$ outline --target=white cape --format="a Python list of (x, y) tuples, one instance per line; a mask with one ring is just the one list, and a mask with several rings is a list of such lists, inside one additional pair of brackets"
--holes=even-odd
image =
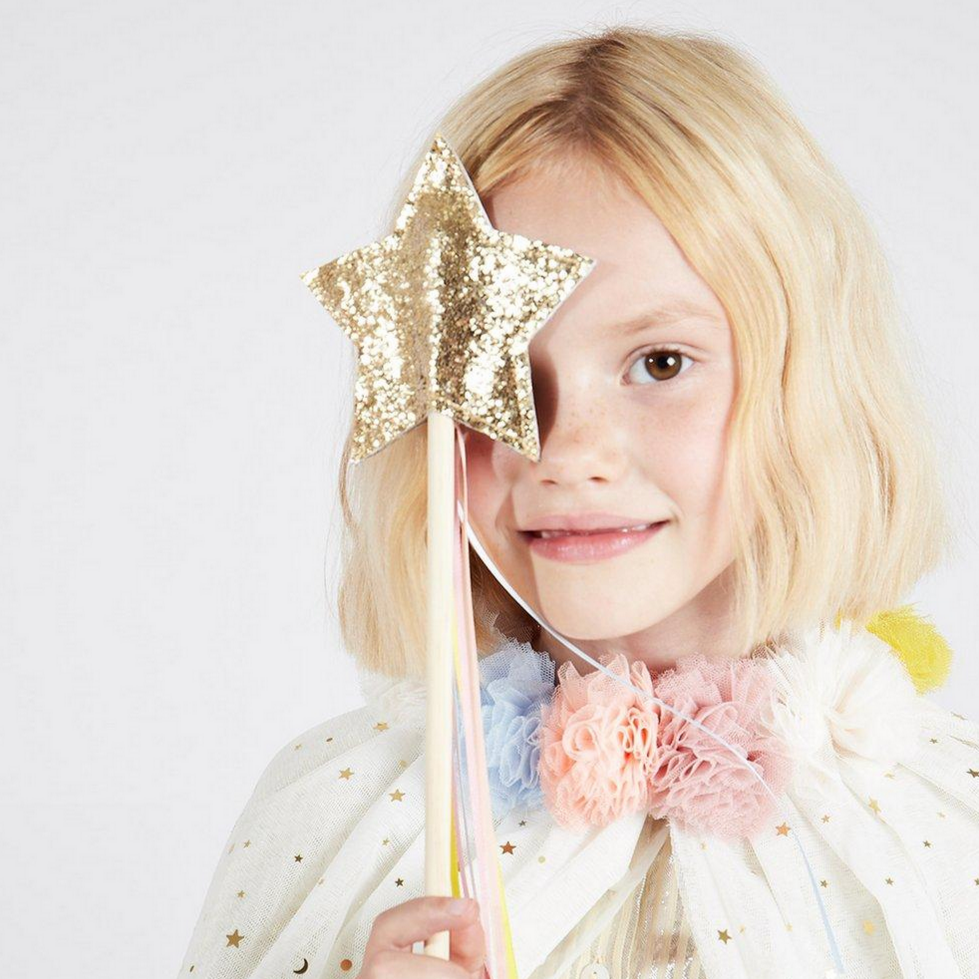
[[(767, 661), (778, 680), (778, 731), (793, 750), (794, 773), (770, 832), (731, 844), (663, 823), (674, 853), (679, 887), (706, 979), (825, 979), (834, 967), (818, 906), (796, 840), (806, 849), (849, 979), (977, 979), (979, 975), (979, 726), (918, 694), (890, 645), (845, 621), (839, 630), (814, 629), (796, 634)], [(368, 705), (322, 723), (291, 740), (270, 760), (223, 848), (179, 974), (197, 979), (280, 979), (295, 974), (317, 979), (359, 974), (371, 924), (382, 910), (424, 893), (424, 690), (418, 682), (363, 676)], [(496, 822), (501, 861), (519, 976), (527, 979), (589, 909), (627, 876), (646, 818), (643, 812), (577, 835), (556, 825), (546, 809), (515, 810)], [(655, 845), (641, 855), (647, 866), (656, 856)]]

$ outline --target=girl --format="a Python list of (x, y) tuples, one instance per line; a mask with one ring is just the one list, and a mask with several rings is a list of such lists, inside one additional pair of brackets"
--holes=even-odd
[[(530, 351), (542, 456), (537, 463), (471, 429), (464, 432), (472, 527), (488, 558), (471, 557), (494, 815), (518, 972), (523, 979), (822, 977), (948, 979), (979, 975), (979, 726), (921, 696), (947, 669), (940, 637), (891, 609), (942, 557), (950, 536), (937, 467), (881, 249), (849, 191), (762, 72), (745, 56), (713, 38), (625, 27), (551, 43), (514, 59), (458, 102), (438, 127), (463, 160), (494, 226), (594, 257), (598, 265), (534, 337)], [(298, 735), (271, 760), (229, 837), (179, 974), (212, 979), (270, 979), (293, 975), (457, 979), (482, 975), (485, 944), (473, 901), (424, 897), (425, 425), (348, 471), (349, 441), (339, 484), (347, 533), (339, 604), (344, 641), (361, 666), (367, 705)], [(777, 789), (777, 808), (714, 742), (578, 661), (539, 619), (639, 687), (710, 724)], [(413, 945), (448, 929), (452, 961), (412, 954)], [(887, 628), (910, 621), (919, 633), (895, 653)]]

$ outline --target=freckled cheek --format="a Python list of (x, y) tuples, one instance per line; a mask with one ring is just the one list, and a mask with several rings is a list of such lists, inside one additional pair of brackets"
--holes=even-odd
[(497, 535), (501, 533), (500, 522), (506, 521), (512, 484), (511, 466), (501, 456), (500, 448), (494, 440), (473, 432), (467, 437), (466, 458), (469, 516), (477, 531)]
[(658, 414), (652, 422), (648, 417), (634, 430), (634, 445), (639, 447), (639, 459), (648, 479), (672, 499), (679, 509), (680, 518), (706, 514), (716, 510), (723, 492), (723, 481), (725, 465), (726, 414), (723, 408), (703, 403), (679, 406), (674, 403), (669, 410)]

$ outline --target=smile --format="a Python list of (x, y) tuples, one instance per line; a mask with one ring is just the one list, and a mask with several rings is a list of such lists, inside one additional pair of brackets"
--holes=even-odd
[(519, 532), (533, 554), (553, 560), (572, 562), (589, 562), (606, 559), (620, 554), (649, 540), (670, 521), (660, 522), (625, 528), (584, 531), (554, 530)]

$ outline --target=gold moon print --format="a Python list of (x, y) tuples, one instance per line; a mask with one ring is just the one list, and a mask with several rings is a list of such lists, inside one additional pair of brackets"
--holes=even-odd
[(298, 969), (293, 971), (294, 974), (299, 975), (304, 974), (308, 969), (308, 960), (304, 957), (303, 961), (303, 965)]

